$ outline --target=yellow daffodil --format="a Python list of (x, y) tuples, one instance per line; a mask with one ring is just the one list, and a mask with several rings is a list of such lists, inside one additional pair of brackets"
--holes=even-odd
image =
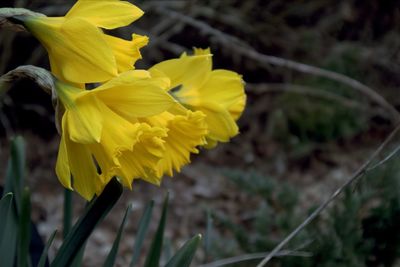
[(112, 0), (78, 0), (76, 3), (64, 17), (50, 17), (29, 15), (19, 17), (27, 29), (41, 42), (48, 52), (52, 73), (60, 80), (78, 84), (102, 82), (109, 80), (122, 72), (132, 69), (136, 60), (141, 58), (139, 49), (148, 43), (147, 37), (133, 34), (131, 41), (125, 40), (105, 34), (101, 29), (112, 29), (127, 25), (142, 16), (143, 11), (134, 5), (126, 1)]
[(167, 89), (183, 106), (193, 111), (200, 111), (205, 114), (205, 121), (208, 127), (207, 143), (206, 147), (214, 147), (218, 141), (223, 142), (227, 142), (232, 137), (238, 134), (238, 128), (236, 121), (242, 113), (245, 107), (246, 97), (244, 90), (244, 83), (240, 75), (234, 72), (222, 69), (216, 70), (212, 70), (212, 56), (209, 50), (195, 49), (195, 54), (189, 57), (185, 52), (180, 58), (164, 61), (155, 65), (149, 70), (153, 76), (160, 76), (164, 75), (169, 78), (171, 82)]
[(190, 162), (190, 154), (193, 153), (197, 154), (200, 151), (196, 148), (207, 143), (205, 138), (208, 132), (204, 114), (200, 111), (194, 112), (184, 109), (179, 112), (173, 111), (174, 108), (169, 111), (164, 112), (161, 114), (141, 119), (145, 122), (153, 126), (166, 129), (167, 134), (163, 139), (165, 143), (165, 149), (164, 154), (157, 166), (157, 176), (160, 177), (166, 174), (173, 177), (173, 170), (180, 172), (181, 168), (182, 167)]
[(56, 172), (62, 184), (67, 188), (74, 189), (85, 198), (89, 200), (96, 194), (100, 193), (111, 177), (118, 176), (125, 186), (130, 187), (133, 179), (142, 178), (156, 184), (160, 183), (157, 171), (159, 161), (164, 155), (165, 147), (163, 139), (168, 135), (162, 127), (155, 127), (144, 122), (140, 122), (138, 118), (145, 117), (151, 117), (169, 110), (176, 102), (162, 87), (159, 80), (151, 78), (147, 71), (129, 71), (92, 90), (83, 90), (61, 82), (56, 82), (56, 92), (65, 109), (62, 119), (62, 134), (56, 168)]
[[(168, 110), (162, 113), (148, 117), (140, 118), (140, 121), (155, 127), (160, 127), (166, 130), (167, 135), (163, 138), (165, 146), (164, 154), (157, 166), (157, 177), (161, 177), (165, 174), (173, 177), (174, 170), (180, 172), (181, 168), (190, 162), (190, 157), (191, 153), (199, 154), (198, 146), (206, 145), (206, 136), (208, 132), (207, 126), (205, 122), (205, 115), (200, 111), (190, 111), (178, 103), (177, 103)], [(166, 92), (171, 86), (171, 80), (163, 74), (156, 71), (153, 71), (152, 77), (158, 80), (160, 85)]]

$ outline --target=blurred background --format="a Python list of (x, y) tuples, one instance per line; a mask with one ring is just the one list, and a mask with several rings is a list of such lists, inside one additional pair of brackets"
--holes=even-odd
[[(128, 40), (132, 32), (149, 36), (150, 44), (141, 50), (143, 58), (135, 67), (145, 69), (160, 61), (176, 57), (194, 47), (212, 48), (214, 68), (231, 69), (243, 75), (248, 97), (247, 107), (239, 122), (241, 133), (230, 142), (192, 157), (192, 163), (172, 178), (166, 177), (160, 188), (139, 181), (134, 183), (133, 192), (127, 190), (117, 206), (91, 237), (85, 256), (87, 266), (97, 266), (109, 250), (127, 203), (133, 201), (134, 211), (120, 249), (119, 266), (127, 266), (139, 217), (147, 200), (155, 199), (160, 213), (163, 196), (169, 191), (171, 199), (167, 230), (166, 252), (173, 251), (195, 233), (202, 233), (207, 241), (197, 256), (197, 266), (222, 258), (269, 251), (360, 166), (394, 128), (399, 118), (396, 110), (400, 109), (400, 5), (399, 1), (321, 0), (304, 1), (300, 0), (223, 0), (149, 1), (134, 1), (146, 14), (130, 26), (110, 32)], [(273, 261), (271, 266), (400, 266), (400, 164), (395, 154), (389, 161), (371, 171), (355, 186), (351, 188), (287, 246), (287, 255)], [(43, 238), (47, 239), (55, 227), (61, 229), (63, 190), (54, 173), (59, 137), (56, 131), (50, 97), (29, 80), (20, 80), (0, 101), (0, 177), (4, 176), (10, 137), (18, 133), (26, 139), (27, 147), (29, 182), (32, 189), (35, 221)], [(0, 75), (21, 65), (30, 64), (48, 68), (47, 53), (29, 33), (0, 29)], [(0, 7), (22, 7), (51, 16), (63, 16), (75, 1), (21, 0), (17, 1), (1, 0)], [(74, 200), (77, 216), (85, 203), (77, 195)], [(396, 149), (396, 139), (383, 151), (387, 154)], [(256, 260), (226, 266), (255, 266)], [(356, 80), (348, 80), (336, 72)], [(366, 84), (366, 89), (355, 81)]]

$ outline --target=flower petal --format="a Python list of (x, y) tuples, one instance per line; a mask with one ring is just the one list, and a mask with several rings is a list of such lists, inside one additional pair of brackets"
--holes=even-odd
[(172, 177), (174, 169), (179, 172), (182, 166), (183, 166), (190, 162), (190, 153), (198, 153), (198, 149), (195, 147), (205, 144), (205, 136), (207, 133), (207, 126), (204, 121), (205, 117), (204, 113), (187, 111), (187, 115), (183, 116), (181, 115), (175, 116), (167, 112), (160, 115), (149, 118), (147, 120), (155, 125), (160, 125), (165, 126), (168, 130), (167, 137), (164, 138), (165, 144), (165, 154), (158, 164), (157, 168), (158, 176), (162, 176), (164, 173)]
[(99, 82), (104, 81), (116, 76), (117, 74), (116, 62), (111, 49), (104, 39), (103, 33), (91, 24), (84, 20), (79, 18), (66, 21), (61, 28), (61, 33), (65, 38), (61, 40), (64, 44), (59, 46), (53, 45), (55, 53), (65, 61), (65, 63), (60, 65), (64, 77), (73, 77), (68, 79), (73, 82), (82, 83)]
[[(73, 188), (82, 196), (87, 200), (91, 200), (96, 193), (99, 194), (104, 187), (104, 185), (98, 173), (91, 154), (87, 147), (84, 145), (73, 142), (69, 138), (65, 138), (66, 144), (67, 149), (68, 147), (68, 159), (73, 179)], [(68, 116), (66, 119), (66, 125), (68, 125)]]
[(148, 44), (148, 37), (134, 34), (132, 36), (132, 40), (130, 41), (108, 35), (104, 35), (105, 39), (108, 44), (112, 49), (114, 54), (119, 72), (124, 72), (133, 69), (134, 65), (137, 60), (142, 58), (139, 49)]
[(184, 53), (180, 58), (176, 59), (167, 60), (157, 64), (148, 70), (153, 73), (153, 70), (160, 71), (170, 78), (171, 82), (171, 85), (170, 89), (174, 88), (182, 84), (184, 88), (180, 90), (188, 91), (192, 92), (193, 88), (197, 88), (203, 85), (208, 78), (211, 71), (212, 66), (211, 55), (187, 56)]
[(133, 179), (141, 178), (151, 183), (158, 185), (160, 184), (161, 180), (159, 176), (157, 176), (157, 165), (164, 154), (164, 143), (161, 138), (166, 136), (165, 130), (155, 127), (151, 127), (143, 122), (141, 125), (143, 131), (139, 137), (138, 141), (133, 147), (132, 151), (124, 151), (119, 159), (121, 166), (119, 175), (121, 178), (125, 186), (131, 188), (131, 186)]
[(38, 38), (48, 51), (50, 59), (51, 68), (56, 77), (64, 81), (76, 83), (83, 83), (100, 82), (111, 79), (113, 77), (117, 76), (117, 68), (115, 59), (111, 49), (103, 38), (103, 33), (92, 24), (85, 20), (80, 18), (76, 18), (68, 20), (61, 18), (37, 17), (30, 17), (24, 23), (34, 36)]
[(230, 138), (238, 134), (239, 132), (238, 127), (234, 120), (228, 111), (218, 104), (211, 102), (202, 102), (195, 106), (190, 109), (202, 111), (206, 116), (205, 120), (208, 126), (209, 134), (208, 132), (208, 137), (215, 140), (223, 142), (228, 142)]
[(113, 87), (109, 87), (105, 84), (94, 91), (96, 94), (107, 106), (120, 115), (129, 120), (134, 118), (150, 116), (161, 113), (169, 108), (176, 103), (176, 100), (160, 87), (159, 81), (155, 79), (138, 79), (134, 77), (130, 79), (126, 79), (120, 82), (112, 81), (117, 86)]
[(59, 180), (63, 186), (67, 188), (72, 190), (71, 179), (71, 174), (69, 166), (68, 155), (67, 149), (65, 141), (65, 133), (62, 133), (57, 159), (56, 168), (56, 173)]
[(65, 116), (68, 116), (67, 125), (69, 132), (69, 137), (72, 141), (83, 144), (97, 143), (100, 142), (103, 126), (103, 119), (100, 107), (100, 103), (98, 99), (92, 94), (86, 94), (82, 97), (80, 97), (75, 100), (74, 106), (71, 107), (66, 111)]
[(101, 108), (104, 120), (104, 129), (108, 129), (102, 132), (101, 141), (100, 143), (90, 144), (89, 147), (93, 154), (101, 169), (103, 181), (104, 183), (108, 183), (112, 177), (118, 174), (118, 170), (117, 169), (121, 167), (119, 160), (123, 155), (124, 151), (131, 151), (137, 142), (139, 142), (139, 138), (143, 132), (143, 125), (139, 123), (130, 123), (112, 111), (103, 103)]
[[(208, 81), (199, 89), (199, 98), (206, 101), (212, 99), (212, 101), (219, 104), (223, 107), (229, 111), (234, 120), (238, 119), (243, 111), (245, 106), (246, 98), (244, 90), (244, 83), (242, 80), (241, 76), (234, 72), (226, 70), (215, 70), (212, 71)], [(190, 105), (190, 98), (189, 103)]]
[(79, 0), (69, 11), (66, 16), (66, 18), (82, 17), (86, 19), (95, 25), (102, 28), (108, 29), (112, 29), (128, 25), (142, 16), (144, 12), (140, 9), (134, 5), (126, 1), (104, 0)]

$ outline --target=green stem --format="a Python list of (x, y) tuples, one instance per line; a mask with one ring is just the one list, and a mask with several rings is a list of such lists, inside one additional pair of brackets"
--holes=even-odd
[(64, 192), (64, 209), (63, 228), (63, 238), (65, 239), (69, 232), (70, 232), (72, 225), (72, 191), (68, 189), (65, 189)]

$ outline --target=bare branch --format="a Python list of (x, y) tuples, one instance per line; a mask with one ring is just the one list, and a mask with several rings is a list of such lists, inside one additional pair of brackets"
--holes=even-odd
[(357, 179), (368, 171), (368, 167), (372, 162), (382, 151), (396, 135), (400, 128), (400, 123), (390, 134), (385, 140), (372, 154), (366, 162), (343, 184), (325, 201), (313, 212), (294, 230), (273, 249), (256, 267), (263, 267), (267, 263), (292, 239), (299, 233), (311, 222), (339, 195), (343, 192), (343, 190), (353, 183)]

